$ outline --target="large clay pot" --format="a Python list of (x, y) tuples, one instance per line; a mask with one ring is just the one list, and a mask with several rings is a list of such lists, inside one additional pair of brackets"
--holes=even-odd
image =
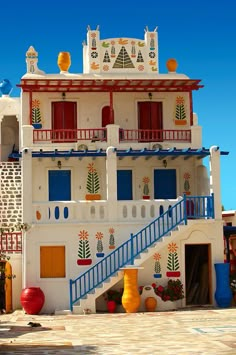
[(22, 290), (20, 300), (23, 308), (27, 314), (35, 315), (39, 313), (41, 310), (44, 304), (45, 298), (43, 291), (38, 287), (29, 287)]
[(170, 72), (176, 72), (176, 71), (178, 64), (176, 60), (177, 59), (171, 58), (168, 60), (167, 59), (166, 65), (169, 73)]
[(60, 69), (60, 71), (68, 71), (69, 67), (70, 67), (71, 63), (70, 53), (68, 52), (60, 52), (58, 56), (58, 60), (57, 62)]
[(11, 92), (13, 87), (12, 86), (9, 80), (7, 79), (5, 79), (1, 81), (0, 84), (0, 91), (2, 94), (3, 95), (10, 95)]
[(233, 295), (230, 286), (230, 264), (228, 263), (217, 263), (215, 264), (214, 264), (216, 275), (216, 282), (215, 299), (219, 307), (224, 308), (229, 307), (231, 304)]
[(111, 300), (109, 301), (107, 301), (107, 308), (109, 313), (114, 313), (116, 309), (116, 305), (117, 306), (115, 301)]
[(140, 295), (138, 289), (137, 280), (138, 270), (136, 269), (125, 269), (124, 272), (124, 291), (122, 297), (122, 304), (127, 313), (133, 313), (137, 312), (140, 305), (141, 301)]
[(145, 300), (145, 308), (147, 312), (154, 312), (156, 309), (157, 304), (157, 300), (153, 297), (147, 297)]

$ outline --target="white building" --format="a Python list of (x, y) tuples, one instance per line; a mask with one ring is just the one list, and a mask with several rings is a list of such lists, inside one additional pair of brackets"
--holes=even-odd
[[(23, 233), (23, 246), (22, 287), (40, 287), (46, 296), (42, 312), (58, 312), (70, 309), (81, 314), (86, 307), (94, 312), (105, 309), (103, 293), (112, 287), (117, 288), (123, 287), (123, 267), (132, 264), (141, 268), (138, 273), (138, 285), (148, 285), (154, 282), (164, 286), (170, 278), (178, 278), (183, 282), (185, 298), (179, 302), (179, 307), (196, 304), (214, 304), (215, 280), (213, 263), (224, 261), (223, 249), (220, 180), (220, 155), (228, 155), (215, 146), (207, 148), (202, 147), (202, 131), (193, 108), (192, 91), (202, 88), (200, 81), (177, 72), (177, 63), (174, 59), (167, 60), (167, 74), (159, 73), (158, 58), (159, 54), (157, 31), (145, 30), (144, 39), (128, 38), (100, 39), (100, 31), (88, 28), (87, 41), (83, 46), (83, 74), (69, 73), (70, 59), (67, 53), (61, 54), (58, 61), (60, 68), (57, 74), (47, 74), (38, 69), (38, 54), (32, 46), (26, 53), (27, 72), (20, 80), (21, 96), (19, 105), (14, 115), (19, 121), (19, 152), (10, 154), (11, 159), (19, 159), (19, 163), (4, 163), (9, 164), (20, 164), (22, 175), (22, 223), (31, 228)], [(9, 118), (5, 108), (1, 113), (1, 130), (2, 156), (5, 161), (10, 152), (7, 144), (3, 143), (4, 123)], [(19, 287), (15, 289), (13, 280), (13, 299), (20, 300)], [(207, 159), (209, 163), (210, 178), (204, 164)], [(7, 98), (1, 97), (0, 108)], [(13, 308), (20, 304), (14, 301)], [(18, 136), (13, 140), (18, 144)]]

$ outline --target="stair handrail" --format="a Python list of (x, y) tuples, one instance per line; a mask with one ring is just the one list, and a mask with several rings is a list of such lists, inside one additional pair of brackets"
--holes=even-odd
[(168, 210), (152, 221), (138, 232), (130, 235), (130, 239), (124, 242), (113, 251), (74, 280), (70, 279), (70, 310), (73, 311), (73, 305), (92, 291), (106, 280), (117, 272), (121, 268), (127, 265), (133, 265), (135, 258), (148, 248), (181, 224), (187, 224), (187, 219), (192, 217), (192, 210), (189, 210), (189, 203), (186, 201), (194, 201), (196, 205), (193, 210), (195, 217), (202, 218), (214, 218), (214, 211), (213, 194), (210, 196), (206, 196), (188, 197), (184, 194), (182, 198), (175, 205), (169, 206)]

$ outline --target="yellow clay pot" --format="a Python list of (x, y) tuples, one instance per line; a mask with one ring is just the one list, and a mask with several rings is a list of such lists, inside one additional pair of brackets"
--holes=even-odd
[(139, 295), (137, 280), (138, 270), (136, 269), (125, 269), (124, 272), (124, 291), (122, 297), (122, 304), (127, 313), (133, 313), (137, 312), (141, 302), (140, 293)]
[(177, 59), (171, 58), (168, 60), (167, 59), (166, 65), (169, 72), (176, 72), (176, 71), (178, 64), (176, 60)]
[(60, 52), (58, 56), (58, 60), (57, 62), (60, 69), (60, 71), (68, 71), (69, 67), (70, 67), (71, 63), (70, 53), (68, 52)]

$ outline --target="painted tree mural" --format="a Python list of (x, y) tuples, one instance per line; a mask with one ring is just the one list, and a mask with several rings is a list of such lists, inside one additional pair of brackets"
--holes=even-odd
[(155, 253), (153, 257), (155, 262), (154, 265), (154, 275), (152, 275), (156, 278), (160, 278), (162, 277), (161, 272), (161, 267), (160, 263), (161, 255), (159, 253)]
[(109, 235), (110, 233), (109, 238), (109, 249), (114, 249), (115, 247), (115, 241), (114, 232), (115, 232), (114, 228), (109, 228)]
[(135, 68), (133, 63), (129, 56), (125, 47), (123, 46), (122, 46), (120, 51), (115, 62), (113, 66), (113, 68)]
[(177, 251), (178, 247), (175, 242), (174, 244), (173, 242), (168, 244), (168, 252), (167, 269), (170, 271), (167, 271), (166, 275), (169, 277), (178, 277), (180, 276), (179, 267), (180, 269), (179, 263)]
[(175, 113), (175, 124), (178, 125), (185, 125), (187, 123), (186, 118), (185, 106), (184, 103), (185, 103), (184, 98), (183, 96), (179, 96), (176, 98)]
[(88, 170), (87, 185), (86, 185), (88, 193), (94, 194), (98, 193), (99, 189), (100, 189), (99, 178), (96, 168), (94, 167), (94, 163), (90, 163), (87, 168)]
[(97, 232), (95, 236), (97, 240), (97, 257), (102, 257), (104, 256), (103, 249), (103, 245), (102, 241), (103, 237), (103, 233), (99, 232)]
[(186, 195), (190, 195), (191, 194), (190, 189), (190, 185), (189, 181), (191, 176), (190, 177), (190, 173), (186, 172), (185, 171), (183, 178), (184, 176), (184, 192)]
[(150, 180), (149, 177), (144, 177), (143, 180), (143, 185), (144, 183), (143, 188), (143, 192), (144, 198), (147, 197), (149, 197), (149, 184)]
[(36, 99), (32, 101), (32, 124), (36, 126), (34, 127), (40, 128), (42, 127), (41, 120), (40, 103), (40, 101)]
[(84, 230), (81, 230), (78, 235), (79, 237), (78, 257), (77, 264), (80, 265), (88, 265), (92, 263), (92, 259), (90, 258), (91, 254), (89, 242), (88, 238), (89, 236), (88, 232)]

